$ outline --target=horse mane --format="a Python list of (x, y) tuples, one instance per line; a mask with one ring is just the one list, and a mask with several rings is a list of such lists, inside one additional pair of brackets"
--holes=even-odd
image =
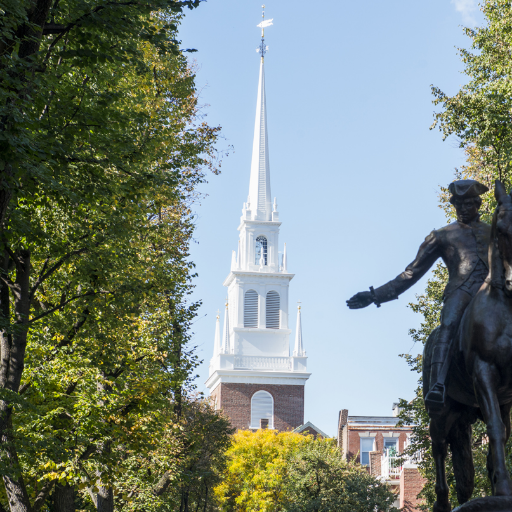
[(497, 220), (499, 208), (499, 206), (497, 206), (494, 213), (492, 222), (488, 257), (489, 261), (489, 268), (490, 270), (489, 275), (486, 281), (496, 288), (503, 289), (504, 283), (504, 276), (503, 263), (498, 249), (496, 231)]

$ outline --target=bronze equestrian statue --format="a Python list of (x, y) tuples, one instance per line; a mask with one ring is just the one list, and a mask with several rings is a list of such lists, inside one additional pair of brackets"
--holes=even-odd
[(382, 303), (395, 299), (412, 286), (427, 272), (438, 259), (442, 259), (449, 271), (449, 280), (444, 292), (444, 300), (439, 333), (432, 355), (430, 380), (432, 387), (425, 398), (426, 407), (431, 415), (437, 413), (443, 405), (446, 373), (448, 366), (449, 346), (455, 335), (464, 311), (488, 275), (488, 248), (491, 226), (480, 221), (478, 211), (481, 205), (480, 195), (488, 191), (487, 187), (474, 180), (460, 180), (449, 184), (449, 190), (452, 195), (449, 201), (454, 205), (457, 215), (457, 221), (430, 233), (420, 247), (414, 261), (397, 277), (375, 290), (371, 286), (369, 292), (359, 292), (346, 302), (351, 309), (362, 308), (374, 303), (378, 306)]
[[(498, 203), (490, 230), (488, 263), (489, 273), (475, 293), (478, 262), (467, 273), (467, 278), (456, 288), (474, 296), (465, 307), (452, 342), (448, 339), (450, 357), (440, 372), (436, 350), (443, 338), (443, 324), (433, 331), (425, 345), (423, 372), (424, 398), (428, 397), (431, 389), (430, 382), (439, 383), (439, 373), (446, 373), (444, 400), (441, 405), (436, 396), (435, 405), (431, 413), (430, 432), (436, 471), (436, 498), (433, 512), (449, 512), (451, 508), (445, 470), (448, 444), (451, 448), (458, 500), (462, 505), (457, 510), (461, 512), (512, 512), (512, 482), (506, 466), (505, 445), (511, 433), (510, 413), (512, 405), (512, 199), (498, 179), (495, 186), (495, 196)], [(471, 426), (479, 418), (486, 424), (489, 441), (487, 468), (494, 496), (468, 501), (474, 489)], [(453, 295), (452, 280), (466, 267), (459, 258), (458, 274), (449, 269), (450, 279), (445, 291), (446, 305)], [(365, 300), (358, 294), (348, 301), (351, 307), (364, 307)], [(457, 209), (458, 221), (474, 231), (467, 217), (462, 218)], [(460, 182), (456, 182), (450, 191), (456, 196)], [(379, 297), (376, 289), (370, 298), (379, 304)], [(465, 246), (459, 254), (466, 255), (472, 252)], [(444, 259), (448, 266), (454, 257)], [(474, 232), (477, 245), (479, 240)], [(481, 250), (477, 247), (479, 258)]]

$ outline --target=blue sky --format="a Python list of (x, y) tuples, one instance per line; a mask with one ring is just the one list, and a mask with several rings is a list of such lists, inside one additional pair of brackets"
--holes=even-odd
[[(265, 60), (272, 196), (276, 196), (282, 221), (280, 243), (287, 242), (288, 270), (296, 275), (290, 284), (291, 326), (295, 326), (295, 304), (302, 300), (303, 336), (311, 377), (306, 386), (305, 421), (311, 421), (327, 433), (335, 436), (338, 411), (345, 407), (351, 415), (390, 415), (392, 403), (399, 398), (412, 399), (417, 379), (398, 354), (419, 352), (407, 332), (422, 320), (406, 306), (425, 288), (426, 277), (397, 301), (350, 312), (344, 302), (356, 292), (381, 285), (399, 274), (415, 256), (418, 246), (431, 230), (447, 222), (437, 202), (438, 187), (453, 180), (454, 168), (464, 163), (464, 155), (453, 138), (443, 142), (440, 132), (429, 129), (433, 119), (431, 84), (453, 95), (466, 80), (456, 49), (470, 44), (460, 26), (482, 23), (482, 16), (474, 0), (432, 0), (426, 2), (367, 0), (363, 2), (333, 1), (319, 2), (269, 0), (266, 4), (266, 18), (274, 18), (274, 25), (266, 30), (266, 42), (270, 49)], [(227, 290), (221, 286), (230, 269), (231, 251), (237, 248), (239, 216), (248, 192), (259, 61), (256, 51), (260, 38), (261, 3), (250, 0), (210, 0), (188, 14), (180, 29), (182, 46), (199, 50), (190, 57), (195, 62), (202, 114), (210, 125), (221, 125), (223, 136), (218, 149), (233, 148), (223, 161), (221, 176), (211, 176), (200, 192), (206, 195), (195, 207), (197, 229), (191, 253), (198, 275), (194, 297), (204, 302), (194, 329), (193, 343), (204, 362), (198, 369), (197, 387), (203, 391), (213, 347), (216, 310), (222, 309)]]

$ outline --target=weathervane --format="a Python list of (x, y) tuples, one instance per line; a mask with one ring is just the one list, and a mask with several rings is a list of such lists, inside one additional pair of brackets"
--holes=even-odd
[(262, 22), (261, 22), (256, 26), (261, 28), (261, 41), (260, 46), (255, 50), (260, 53), (261, 53), (261, 56), (263, 60), (265, 54), (268, 50), (268, 46), (265, 45), (264, 36), (264, 29), (269, 26), (273, 25), (273, 19), (265, 20), (265, 5), (262, 5), (263, 10), (262, 13)]

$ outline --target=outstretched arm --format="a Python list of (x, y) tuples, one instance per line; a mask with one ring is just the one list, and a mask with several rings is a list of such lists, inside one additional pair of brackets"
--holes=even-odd
[(425, 240), (420, 247), (414, 261), (406, 267), (405, 271), (400, 274), (394, 279), (382, 286), (374, 290), (370, 291), (359, 292), (346, 301), (349, 308), (354, 309), (364, 308), (373, 303), (379, 304), (392, 300), (397, 299), (399, 295), (415, 284), (431, 267), (440, 255), (439, 250), (439, 246), (435, 230), (425, 238)]

